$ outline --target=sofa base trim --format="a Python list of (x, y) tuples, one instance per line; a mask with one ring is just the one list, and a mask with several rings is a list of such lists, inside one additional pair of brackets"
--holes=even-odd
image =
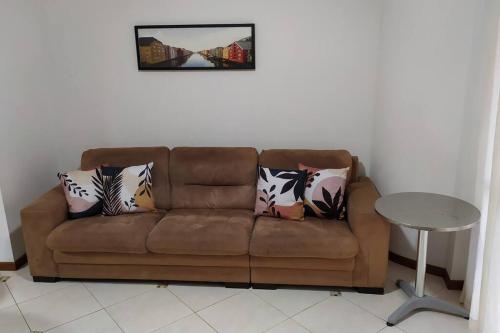
[(249, 289), (251, 285), (250, 283), (241, 283), (228, 282), (224, 283), (225, 288), (238, 289)]
[(358, 287), (356, 288), (358, 292), (358, 293), (367, 294), (383, 295), (385, 291), (384, 292), (384, 288), (370, 287)]
[(281, 285), (275, 284), (257, 283), (252, 283), (252, 288), (255, 289), (271, 290), (275, 290)]
[(53, 283), (54, 283), (60, 280), (59, 279), (58, 277), (51, 277), (37, 276), (33, 276), (33, 281), (36, 282)]

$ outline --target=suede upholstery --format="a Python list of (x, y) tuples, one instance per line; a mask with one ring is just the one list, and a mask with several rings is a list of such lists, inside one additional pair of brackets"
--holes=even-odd
[[(174, 148), (171, 153), (164, 147), (147, 148), (126, 148), (94, 149), (85, 152), (82, 157), (81, 169), (89, 169), (104, 164), (120, 166), (135, 165), (153, 161), (153, 191), (157, 207), (167, 211), (125, 215), (113, 217), (94, 216), (89, 218), (67, 221), (67, 204), (62, 190), (59, 185), (43, 195), (21, 211), (23, 231), (31, 273), (35, 276), (72, 278), (166, 280), (261, 283), (364, 287), (383, 287), (387, 271), (390, 224), (375, 212), (374, 204), (379, 195), (373, 183), (367, 178), (357, 179), (358, 161), (345, 150), (265, 150), (259, 159), (255, 148)], [(350, 182), (346, 189), (347, 209), (347, 222), (331, 221), (309, 217), (302, 221), (287, 221), (274, 218), (253, 216), (256, 189), (257, 167), (259, 163), (267, 167), (296, 169), (299, 162), (319, 168), (334, 168), (351, 167)]]
[(272, 149), (270, 150), (263, 150), (259, 158), (259, 164), (265, 167), (297, 170), (299, 163), (312, 167), (321, 169), (332, 168), (338, 169), (348, 167), (350, 168), (347, 179), (351, 182), (356, 180), (358, 166), (356, 157), (353, 158), (349, 152), (345, 150), (321, 150), (299, 149)]
[(149, 213), (143, 213), (127, 214), (115, 216), (105, 216), (101, 215), (73, 220), (67, 221), (61, 224), (52, 231), (47, 239), (47, 247), (51, 249), (66, 252), (92, 252), (115, 253), (147, 253), (146, 240), (150, 232), (158, 221), (164, 216), (164, 213), (158, 212)]
[(262, 216), (257, 218), (250, 245), (250, 255), (257, 257), (311, 258), (336, 259), (354, 258), (358, 252), (358, 243), (356, 239), (345, 222), (321, 219), (314, 217), (307, 217), (302, 221), (294, 221)]
[(226, 209), (175, 209), (170, 211), (166, 215), (150, 233), (147, 243), (150, 252), (164, 254), (203, 255), (247, 255), (250, 238), (253, 226), (253, 212), (248, 210)]
[(58, 276), (58, 269), (57, 265), (53, 260), (53, 251), (46, 246), (46, 241), (48, 236), (52, 230), (65, 221), (68, 217), (68, 207), (62, 187), (58, 185), (21, 210), (21, 221), (23, 230), (23, 234), (31, 273), (34, 276), (40, 276), (49, 277)]
[(59, 264), (59, 276), (63, 278), (103, 279), (123, 279), (169, 281), (189, 281), (212, 282), (233, 282), (250, 283), (250, 272), (247, 267), (243, 268), (239, 267), (210, 267), (157, 265), (101, 265)]
[(155, 207), (161, 209), (166, 209), (170, 208), (169, 162), (170, 152), (167, 147), (137, 147), (135, 148), (105, 148), (91, 149), (84, 152), (81, 159), (81, 170), (87, 170), (102, 166), (103, 165), (121, 167), (125, 167), (145, 164), (152, 161), (154, 164), (152, 172), (153, 184), (153, 194), (155, 201)]
[(235, 256), (207, 255), (195, 256), (197, 255), (179, 255), (157, 254), (152, 253), (140, 254), (106, 253), (76, 252), (66, 252), (54, 251), (54, 259), (56, 263), (79, 264), (118, 265), (155, 265), (186, 266), (219, 267), (242, 267), (248, 269), (249, 263), (249, 259), (248, 255)]
[(380, 196), (375, 186), (368, 177), (363, 177), (357, 182), (350, 185), (347, 189), (347, 211), (349, 224), (354, 235), (357, 239), (360, 247), (355, 262), (355, 266), (353, 274), (353, 286), (383, 287), (387, 272), (389, 247), (390, 223), (377, 213), (374, 208), (375, 202)]
[(355, 261), (354, 257), (345, 259), (335, 259), (309, 258), (272, 257), (262, 257), (252, 256), (250, 259), (252, 268), (275, 268), (294, 269), (323, 270), (344, 271), (353, 272)]
[(301, 269), (262, 268), (260, 267), (252, 267), (251, 272), (251, 279), (252, 283), (288, 285), (302, 285), (325, 286), (352, 287), (352, 271), (321, 270)]
[(179, 147), (172, 150), (170, 165), (170, 171), (172, 187), (172, 208), (217, 208), (240, 209), (253, 209), (255, 204), (256, 184), (256, 171), (258, 156), (255, 148), (201, 148)]

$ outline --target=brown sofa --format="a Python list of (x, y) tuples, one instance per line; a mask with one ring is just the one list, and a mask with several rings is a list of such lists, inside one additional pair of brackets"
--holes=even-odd
[[(120, 166), (134, 165), (153, 161), (153, 191), (158, 211), (117, 216), (98, 216), (68, 221), (66, 200), (60, 186), (55, 187), (20, 212), (30, 269), (35, 281), (54, 281), (59, 278), (122, 279), (222, 282), (231, 285), (247, 286), (251, 283), (258, 287), (280, 284), (357, 287), (366, 292), (382, 292), (386, 276), (388, 258), (389, 226), (374, 210), (374, 202), (380, 196), (369, 178), (357, 178), (358, 159), (344, 150), (265, 150), (259, 155), (255, 148), (195, 148), (181, 147), (170, 150), (165, 147), (144, 148), (112, 148), (88, 150), (82, 154), (81, 169), (89, 169), (105, 164)], [(346, 193), (348, 222), (331, 221), (308, 217), (301, 221), (291, 221), (268, 217), (253, 217), (255, 200), (258, 164), (270, 167), (296, 169), (299, 162), (321, 168), (350, 167), (349, 182)]]

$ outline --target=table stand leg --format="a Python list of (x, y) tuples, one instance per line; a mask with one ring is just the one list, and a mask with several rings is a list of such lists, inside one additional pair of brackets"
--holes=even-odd
[(409, 299), (389, 316), (387, 323), (388, 326), (392, 326), (398, 323), (414, 311), (421, 309), (442, 312), (463, 317), (468, 319), (469, 315), (467, 311), (461, 307), (454, 305), (431, 296), (424, 295), (424, 288), (426, 265), (428, 231), (420, 230), (418, 237), (418, 250), (417, 269), (415, 287), (414, 287), (406, 281), (398, 280), (397, 284), (409, 298)]

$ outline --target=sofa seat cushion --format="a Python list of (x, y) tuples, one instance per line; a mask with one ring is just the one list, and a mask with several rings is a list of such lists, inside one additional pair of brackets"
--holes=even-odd
[(358, 252), (358, 242), (346, 223), (334, 220), (325, 220), (314, 217), (307, 217), (302, 221), (293, 221), (270, 217), (259, 217), (256, 222), (250, 245), (250, 255), (258, 257), (312, 258), (339, 259), (350, 258), (355, 257)]
[(148, 249), (153, 253), (168, 254), (203, 255), (243, 255), (248, 254), (248, 248), (254, 220), (253, 212), (249, 210), (237, 209), (175, 209), (168, 212), (166, 216), (157, 224), (148, 237), (147, 244)]
[(47, 245), (50, 249), (65, 252), (94, 252), (117, 253), (137, 253), (135, 254), (147, 253), (146, 242), (148, 235), (155, 225), (164, 215), (164, 213), (156, 212), (150, 212), (146, 213), (142, 213), (113, 216), (97, 216), (79, 219), (62, 223), (51, 232), (47, 239)]

